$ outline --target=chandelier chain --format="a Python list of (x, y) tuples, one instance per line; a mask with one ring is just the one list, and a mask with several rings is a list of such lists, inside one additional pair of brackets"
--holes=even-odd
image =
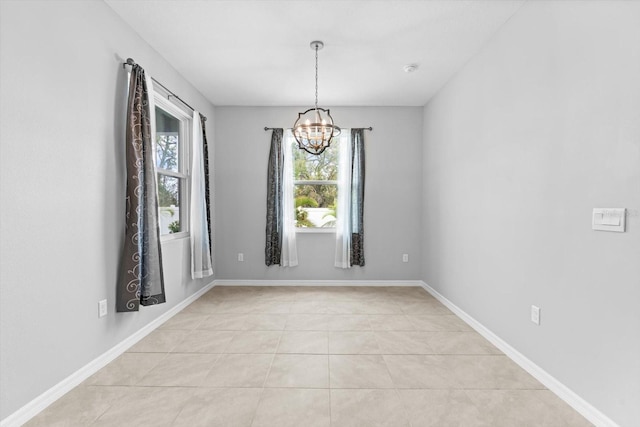
[(317, 110), (318, 106), (318, 46), (316, 43), (315, 50), (315, 107)]

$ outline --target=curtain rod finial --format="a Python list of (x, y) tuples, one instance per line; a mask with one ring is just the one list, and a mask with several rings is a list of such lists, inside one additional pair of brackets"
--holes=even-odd
[(136, 65), (135, 61), (131, 58), (127, 58), (126, 63), (126, 64), (131, 66)]

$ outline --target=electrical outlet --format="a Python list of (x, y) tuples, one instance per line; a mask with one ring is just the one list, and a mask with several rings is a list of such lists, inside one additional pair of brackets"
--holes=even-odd
[(409, 262), (409, 255), (407, 254), (403, 254), (402, 257), (402, 261), (405, 263)]
[(99, 318), (103, 317), (107, 315), (107, 300), (105, 299), (98, 302), (99, 310)]
[(244, 254), (242, 253), (238, 253), (238, 257), (237, 257), (239, 262), (243, 262), (244, 260)]
[(532, 305), (531, 308), (531, 321), (536, 324), (539, 325), (540, 325), (540, 308), (534, 305)]

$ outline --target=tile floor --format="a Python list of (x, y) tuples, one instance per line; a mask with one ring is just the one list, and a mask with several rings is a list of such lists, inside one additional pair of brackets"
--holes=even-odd
[(414, 426), (588, 426), (592, 425), (419, 287), (215, 287), (125, 353), (30, 421), (26, 426), (275, 426), (279, 427), (296, 426)]

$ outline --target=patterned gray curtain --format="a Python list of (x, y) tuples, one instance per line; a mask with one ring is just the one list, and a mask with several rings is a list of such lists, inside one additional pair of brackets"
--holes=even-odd
[(351, 265), (365, 266), (364, 245), (363, 211), (364, 203), (365, 177), (365, 170), (364, 133), (364, 129), (351, 129), (352, 156), (351, 163), (351, 217)]
[(284, 163), (284, 153), (282, 148), (283, 128), (272, 130), (271, 144), (268, 163), (267, 192), (266, 238), (265, 253), (265, 262), (267, 266), (276, 265), (280, 265), (281, 261), (282, 237), (283, 224), (282, 203), (283, 190), (282, 186)]
[(149, 96), (144, 69), (137, 65), (133, 65), (130, 76), (126, 131), (126, 167), (127, 173), (126, 196), (126, 219), (125, 239), (119, 281), (117, 287), (116, 308), (118, 312), (138, 311), (140, 305), (153, 305), (165, 302), (158, 216), (158, 209), (155, 166), (155, 158), (153, 150), (151, 130)]
[(203, 162), (204, 166), (205, 188), (205, 193), (206, 211), (208, 228), (210, 249), (210, 253), (213, 258), (213, 242), (212, 229), (211, 225), (212, 223), (212, 219), (210, 211), (210, 194), (209, 171), (209, 155), (208, 144), (206, 134), (206, 117), (200, 114), (202, 128), (203, 146)]

